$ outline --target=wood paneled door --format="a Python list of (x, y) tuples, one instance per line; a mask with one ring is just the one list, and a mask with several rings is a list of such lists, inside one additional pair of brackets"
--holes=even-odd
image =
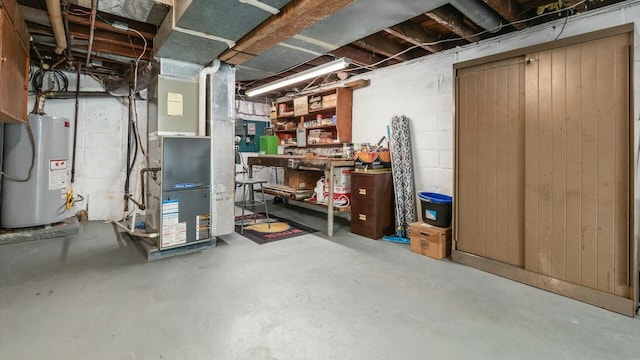
[(453, 258), (501, 275), (632, 315), (638, 298), (637, 250), (631, 234), (632, 152), (633, 131), (631, 117), (631, 48), (633, 41), (630, 27), (620, 27), (555, 43), (549, 43), (500, 56), (456, 65), (456, 164), (454, 204), (454, 247)]
[(455, 201), (460, 212), (457, 221), (457, 249), (477, 255), (519, 266), (524, 266), (524, 76), (524, 56), (463, 69), (458, 72), (458, 149), (458, 196)]
[(525, 131), (525, 268), (538, 273), (621, 296), (629, 296), (629, 264), (630, 260), (629, 209), (629, 59), (630, 35), (626, 33), (526, 55), (525, 76), (526, 80)]

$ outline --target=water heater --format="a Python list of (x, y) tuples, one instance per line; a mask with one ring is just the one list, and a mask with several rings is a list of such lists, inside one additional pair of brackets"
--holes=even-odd
[(62, 221), (72, 215), (66, 208), (66, 196), (69, 184), (70, 163), (68, 159), (69, 141), (69, 120), (51, 116), (30, 114), (28, 120), (33, 133), (33, 149), (27, 127), (21, 124), (5, 124), (4, 133), (4, 147), (3, 172), (8, 176), (18, 179), (27, 179), (32, 161), (32, 154), (35, 149), (33, 170), (28, 181), (20, 182), (10, 180), (4, 176), (2, 180), (2, 201), (0, 213), (0, 227), (7, 228), (17, 228), (47, 225)]

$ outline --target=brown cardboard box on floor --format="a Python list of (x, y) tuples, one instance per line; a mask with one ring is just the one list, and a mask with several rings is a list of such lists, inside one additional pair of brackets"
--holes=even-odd
[(447, 228), (443, 228), (430, 225), (423, 222), (410, 223), (410, 250), (414, 252), (422, 254), (435, 259), (442, 259), (451, 255), (452, 235), (451, 227)]
[(284, 182), (287, 186), (297, 190), (306, 190), (315, 188), (318, 180), (323, 176), (323, 172), (317, 171), (303, 170), (285, 169), (285, 178)]

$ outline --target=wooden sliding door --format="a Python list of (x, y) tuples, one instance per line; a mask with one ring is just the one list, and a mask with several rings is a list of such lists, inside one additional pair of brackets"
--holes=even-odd
[(629, 189), (629, 59), (630, 37), (628, 33), (526, 55), (525, 76), (526, 81), (525, 182), (525, 268), (531, 271), (620, 296), (628, 297), (630, 284)]
[(633, 126), (631, 119), (631, 51), (633, 44), (633, 26), (625, 25), (618, 27), (456, 65), (456, 125), (453, 260), (587, 302), (629, 315), (634, 315), (639, 296), (637, 240), (633, 238), (631, 201), (633, 192), (632, 152)]
[(457, 248), (463, 251), (518, 266), (524, 266), (524, 65), (524, 57), (519, 57), (459, 70), (457, 75), (458, 103), (458, 195), (455, 200), (458, 210), (457, 225), (458, 237)]

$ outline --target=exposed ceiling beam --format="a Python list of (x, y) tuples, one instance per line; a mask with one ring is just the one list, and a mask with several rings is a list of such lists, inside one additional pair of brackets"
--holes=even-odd
[[(94, 30), (94, 39), (117, 46), (119, 46), (130, 50), (136, 53), (131, 55), (138, 56), (145, 46), (141, 42), (138, 37), (131, 36), (130, 38), (127, 35), (114, 33), (102, 30)], [(74, 39), (85, 40), (89, 40), (89, 35), (85, 28), (76, 24), (69, 24), (69, 30), (70, 34)], [(147, 51), (152, 51), (153, 49), (147, 44)], [(131, 42), (128, 40), (131, 39)]]
[[(131, 49), (124, 48), (121, 46), (106, 43), (101, 39), (94, 38), (92, 49), (92, 54), (94, 51), (99, 53), (102, 52), (121, 56), (133, 59), (137, 58), (141, 54), (132, 54)], [(147, 50), (141, 58), (143, 60), (152, 60), (152, 51)], [(88, 43), (86, 46), (82, 45), (74, 45), (74, 47), (84, 49), (88, 49)]]
[(378, 34), (374, 34), (359, 40), (356, 40), (353, 44), (376, 53), (382, 55), (386, 57), (392, 57), (399, 60), (405, 61), (410, 60), (406, 53), (395, 55), (407, 49), (405, 47), (396, 42), (390, 40)]
[(426, 43), (433, 43), (439, 39), (438, 35), (429, 33), (423, 28), (417, 24), (411, 21), (407, 21), (383, 30), (414, 45), (417, 45), (430, 52), (435, 53), (441, 51), (443, 47), (441, 44), (427, 45), (422, 45)]
[[(143, 50), (143, 46), (136, 37), (132, 37), (132, 43), (129, 43), (127, 35), (114, 34), (107, 31), (96, 31), (94, 34), (94, 46), (97, 52), (111, 53), (133, 59), (137, 58)], [(70, 34), (74, 40), (69, 46), (73, 48), (87, 48), (83, 43), (78, 44), (77, 41), (88, 41), (89, 36), (88, 29), (76, 24), (70, 24), (69, 28)], [(51, 28), (43, 25), (33, 23), (29, 23), (29, 27), (32, 34), (43, 34), (53, 36)], [(142, 59), (150, 60), (153, 49), (149, 45)]]
[(20, 11), (25, 21), (46, 26), (51, 27), (51, 23), (49, 19), (48, 14), (45, 10), (41, 10), (29, 7), (23, 5), (19, 5)]
[(354, 2), (356, 0), (293, 0), (282, 8), (279, 14), (272, 16), (237, 41), (234, 47), (224, 52), (220, 55), (219, 59), (231, 64), (236, 65), (241, 64), (292, 36), (298, 33), (302, 30), (313, 25)]
[[(128, 32), (124, 30), (117, 29), (108, 24), (101, 21), (95, 21), (95, 28), (98, 29), (106, 30), (118, 33), (126, 34)], [(83, 25), (87, 26), (87, 27), (91, 25), (90, 19), (83, 17), (70, 14), (69, 13), (68, 18), (69, 22)], [(130, 23), (131, 28), (139, 31), (144, 37), (148, 41), (152, 41), (154, 37), (154, 33), (144, 30), (140, 30), (140, 27), (136, 27), (135, 24), (132, 27)]]
[[(153, 40), (155, 33), (155, 26), (129, 19), (123, 19), (113, 15), (98, 11), (100, 16), (110, 22), (117, 21), (125, 23), (132, 28), (139, 31), (144, 36), (147, 41)], [(46, 10), (36, 8), (23, 5), (19, 5), (20, 10), (26, 22), (27, 21), (51, 27)], [(68, 14), (69, 23), (74, 23), (87, 26), (90, 26), (90, 18), (71, 14)], [(115, 28), (103, 21), (96, 21), (95, 25), (96, 29), (106, 30), (118, 33), (127, 33), (126, 31)], [(77, 8), (72, 6), (70, 10)], [(88, 11), (91, 9), (83, 9)]]
[[(102, 62), (102, 67), (107, 71), (112, 71), (118, 73), (122, 72), (127, 66), (127, 65), (115, 60), (104, 57), (99, 54), (92, 56), (92, 60), (98, 60)], [(38, 43), (38, 48), (44, 58), (49, 60), (53, 59), (57, 59), (60, 55), (55, 54), (55, 43), (52, 41), (50, 45), (42, 43)], [(84, 63), (86, 59), (86, 52), (72, 51), (72, 54), (75, 60)], [(92, 70), (95, 71), (100, 70), (97, 68)]]
[(522, 20), (521, 16), (526, 10), (518, 1), (508, 0), (484, 0), (484, 2), (510, 23), (515, 23), (511, 25), (519, 30), (526, 27), (526, 22), (518, 22)]
[[(346, 57), (350, 59), (355, 63), (364, 66), (373, 68), (377, 68), (381, 66), (370, 66), (385, 59), (371, 52), (364, 51), (349, 45), (347, 45), (333, 50), (330, 53), (336, 56), (341, 57)], [(384, 63), (386, 65), (390, 63), (398, 62), (398, 60), (391, 59)]]
[(480, 40), (480, 37), (476, 35), (473, 29), (465, 23), (462, 15), (456, 12), (449, 11), (441, 7), (431, 11), (425, 14), (440, 24), (446, 27), (453, 32), (464, 38), (470, 42), (476, 42)]

